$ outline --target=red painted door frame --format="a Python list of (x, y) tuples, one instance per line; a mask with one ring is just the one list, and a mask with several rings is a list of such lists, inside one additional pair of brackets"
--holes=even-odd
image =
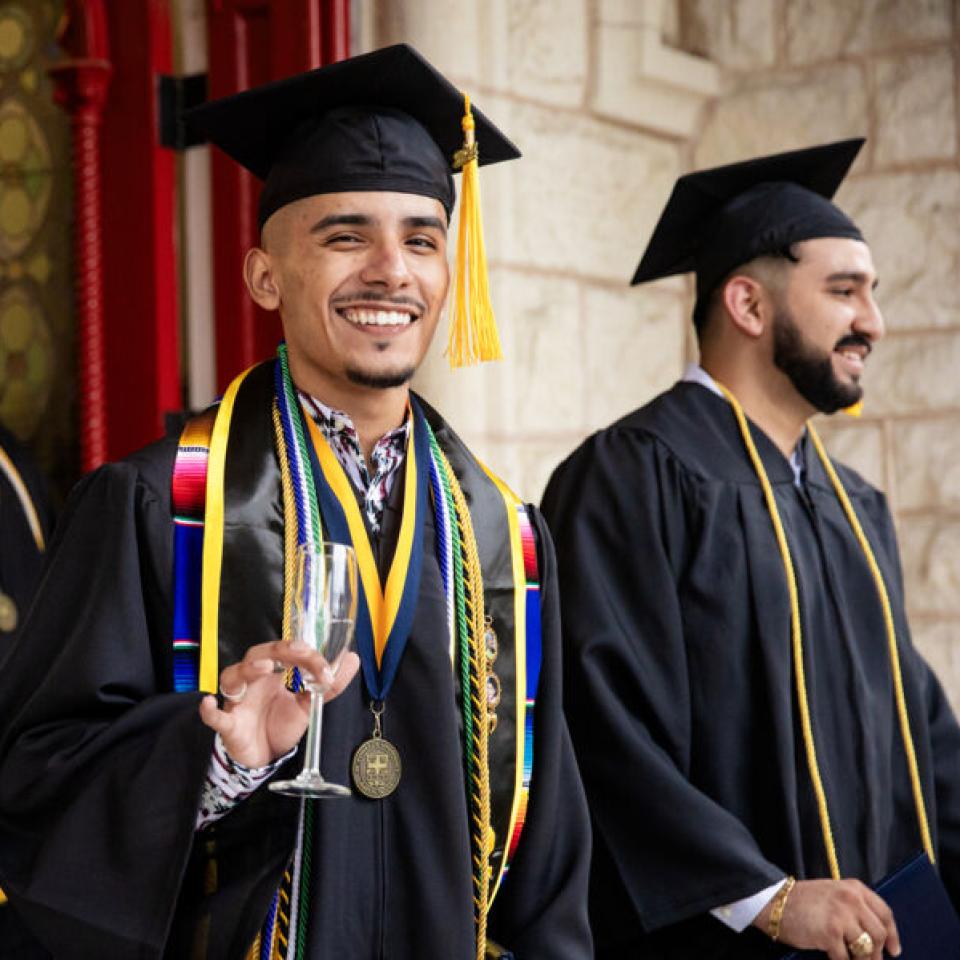
[(168, 0), (66, 0), (66, 28), (60, 42), (67, 56), (51, 67), (58, 100), (72, 117), (78, 342), (77, 347), (81, 464), (84, 471), (126, 454), (162, 434), (164, 414), (181, 408), (175, 242), (175, 156), (159, 144), (156, 89), (158, 74), (171, 73), (172, 47)]
[[(349, 0), (208, 0), (208, 94), (210, 98), (225, 96), (271, 80), (287, 76), (347, 57), (349, 38)], [(219, 151), (213, 150), (211, 160), (214, 255), (214, 286), (217, 382), (221, 391), (237, 373), (273, 352), (281, 334), (278, 319), (256, 308), (245, 291), (242, 279), (242, 262), (247, 250), (258, 243), (257, 224), (258, 180)]]
[[(62, 39), (67, 55), (54, 70), (59, 98), (74, 121), (77, 256), (79, 401), (84, 470), (125, 455), (162, 434), (164, 415), (183, 408), (179, 342), (175, 153), (159, 144), (158, 77), (172, 73), (171, 0), (66, 0), (67, 30)], [(350, 0), (208, 0), (209, 96), (220, 96), (347, 56)], [(213, 150), (214, 257), (218, 382), (222, 387), (240, 370), (273, 351), (280, 331), (275, 319), (257, 316), (242, 287), (241, 268), (244, 251), (256, 241), (257, 183), (232, 162)]]
[(169, 0), (108, 0), (108, 18), (114, 74), (103, 120), (102, 161), (104, 192), (104, 308), (107, 329), (106, 348), (108, 420), (108, 457), (113, 460), (163, 434), (165, 414), (183, 408), (180, 368), (176, 195), (176, 155), (159, 143), (158, 77), (172, 73), (172, 36)]

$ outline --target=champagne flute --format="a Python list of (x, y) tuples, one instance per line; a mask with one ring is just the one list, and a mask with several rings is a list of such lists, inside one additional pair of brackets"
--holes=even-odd
[[(323, 656), (333, 671), (337, 671), (343, 654), (349, 646), (353, 636), (358, 599), (358, 571), (356, 557), (352, 546), (336, 543), (325, 543), (319, 547), (308, 544), (298, 546), (296, 560), (296, 575), (291, 627), (291, 642), (306, 644)], [(304, 768), (295, 779), (271, 782), (268, 789), (289, 796), (316, 798), (349, 796), (351, 792), (347, 787), (325, 781), (320, 771), (320, 754), (323, 702), (322, 689), (308, 673), (301, 671), (303, 684), (310, 693), (310, 713), (305, 752)]]

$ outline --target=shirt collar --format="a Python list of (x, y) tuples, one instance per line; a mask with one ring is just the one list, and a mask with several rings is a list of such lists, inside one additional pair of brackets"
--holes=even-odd
[[(683, 382), (697, 383), (719, 396), (723, 396), (716, 382), (709, 373), (698, 364), (690, 362), (685, 368), (682, 378)], [(802, 455), (802, 437), (788, 459), (794, 475), (794, 483), (799, 489), (802, 485), (804, 469)]]
[[(347, 413), (330, 406), (317, 398), (301, 391), (300, 396), (306, 403), (308, 411), (314, 415), (322, 429), (327, 433), (346, 434), (359, 445), (359, 436), (351, 418)], [(390, 431), (378, 440), (376, 446), (383, 444), (392, 444), (406, 440), (411, 418), (407, 416), (401, 425)]]

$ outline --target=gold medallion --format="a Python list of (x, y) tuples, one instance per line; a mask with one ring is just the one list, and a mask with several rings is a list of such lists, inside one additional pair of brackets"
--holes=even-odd
[(16, 605), (12, 598), (6, 594), (0, 591), (0, 631), (5, 632), (11, 632), (16, 628), (18, 620), (18, 613)]
[(376, 735), (361, 743), (355, 752), (352, 761), (352, 778), (357, 790), (363, 795), (371, 799), (380, 799), (391, 795), (399, 784), (401, 773), (401, 762), (399, 754), (395, 747), (381, 736)]

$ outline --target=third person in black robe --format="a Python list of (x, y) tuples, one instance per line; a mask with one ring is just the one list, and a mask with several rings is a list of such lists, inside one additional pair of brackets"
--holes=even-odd
[[(866, 361), (886, 330), (874, 292), (879, 281), (869, 246), (857, 225), (831, 200), (864, 142), (854, 138), (687, 173), (678, 179), (633, 277), (634, 284), (693, 271), (697, 298), (692, 313), (701, 359), (674, 388), (586, 441), (554, 474), (543, 509), (556, 539), (565, 637), (565, 704), (592, 811), (595, 839), (590, 916), (601, 958), (749, 960), (794, 947), (875, 959), (898, 950), (897, 912), (917, 919), (911, 903), (867, 889), (922, 851), (935, 862), (950, 897), (960, 901), (960, 731), (937, 680), (911, 643), (893, 522), (883, 495), (841, 464), (832, 475), (810, 419), (817, 413), (856, 412)], [(953, 918), (945, 895), (937, 935), (946, 943)], [(933, 889), (940, 893), (934, 871), (920, 860)], [(901, 692), (911, 730), (902, 733)]]
[[(829, 875), (797, 721), (790, 653), (790, 616), (783, 568), (760, 487), (727, 402), (697, 383), (681, 383), (649, 405), (593, 436), (555, 472), (542, 504), (558, 548), (566, 650), (565, 704), (592, 812), (595, 854), (590, 903), (599, 957), (742, 958), (765, 946), (755, 931), (735, 934), (708, 914), (709, 909), (750, 895), (790, 873), (800, 878)], [(752, 432), (775, 492), (800, 583), (808, 687), (818, 753), (844, 874), (875, 882), (922, 848), (895, 710), (883, 620), (873, 580), (821, 464), (806, 442), (802, 444), (804, 479), (798, 488), (789, 462), (756, 427)], [(960, 903), (960, 731), (937, 679), (910, 642), (893, 523), (883, 495), (842, 466), (841, 477), (878, 557), (896, 617), (906, 696), (941, 873), (954, 901)]]

